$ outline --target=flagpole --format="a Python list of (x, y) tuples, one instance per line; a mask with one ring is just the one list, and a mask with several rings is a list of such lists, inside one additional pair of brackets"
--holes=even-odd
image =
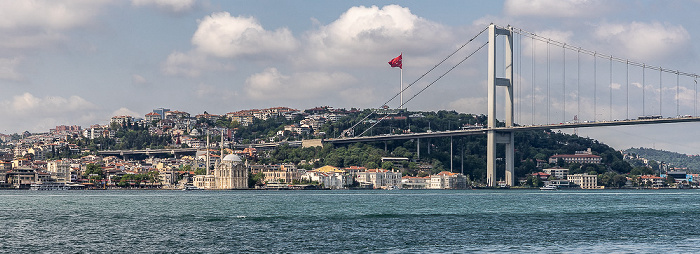
[[(400, 68), (400, 105), (399, 109), (402, 109), (403, 107), (403, 73), (402, 64)], [(400, 55), (402, 56), (402, 51)], [(402, 61), (403, 63), (403, 58)]]

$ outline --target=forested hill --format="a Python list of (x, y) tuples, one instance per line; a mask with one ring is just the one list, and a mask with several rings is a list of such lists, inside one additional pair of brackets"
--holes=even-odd
[[(416, 140), (398, 140), (394, 141), (333, 146), (329, 145), (322, 148), (301, 148), (281, 147), (260, 157), (256, 163), (298, 163), (302, 161), (314, 162), (314, 166), (331, 165), (340, 167), (363, 166), (370, 168), (382, 165), (380, 158), (386, 156), (405, 157), (413, 161), (404, 166), (408, 169), (407, 175), (418, 174), (420, 164), (432, 164), (432, 173), (452, 169), (456, 172), (463, 172), (475, 180), (483, 180), (486, 176), (486, 135), (476, 135), (453, 138), (451, 146), (449, 137)], [(551, 156), (557, 154), (571, 154), (591, 148), (594, 154), (603, 157), (602, 164), (591, 164), (585, 165), (561, 163), (561, 167), (570, 168), (572, 174), (579, 173), (589, 173), (602, 174), (607, 172), (630, 173), (633, 169), (628, 163), (623, 161), (622, 154), (609, 146), (592, 139), (551, 131), (533, 131), (529, 132), (515, 132), (515, 177), (524, 177), (528, 174), (554, 165), (537, 165), (537, 161), (546, 161)], [(464, 126), (485, 125), (487, 118), (483, 115), (462, 114), (451, 111), (439, 111), (437, 112), (406, 112), (403, 118), (394, 118), (380, 122), (375, 126), (373, 135), (388, 135), (400, 133), (451, 130), (458, 129)], [(362, 114), (345, 117), (336, 123), (327, 124), (321, 129), (326, 133), (339, 133), (361, 119)], [(498, 159), (498, 177), (502, 178), (504, 164), (503, 159)], [(497, 157), (504, 158), (504, 145), (498, 145)], [(370, 122), (356, 126), (357, 133), (373, 124)], [(452, 147), (452, 161), (449, 155)], [(416, 148), (420, 146), (420, 156)]]
[(649, 148), (631, 148), (624, 151), (626, 153), (636, 155), (642, 158), (663, 162), (673, 167), (687, 168), (692, 171), (695, 172), (699, 171), (700, 167), (700, 156), (689, 156), (685, 154), (678, 153), (669, 151), (660, 150)]

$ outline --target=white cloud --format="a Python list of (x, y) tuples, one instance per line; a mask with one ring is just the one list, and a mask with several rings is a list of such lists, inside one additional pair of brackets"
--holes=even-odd
[(15, 96), (10, 100), (4, 101), (0, 101), (0, 115), (4, 116), (4, 122), (11, 123), (4, 126), (16, 130), (45, 131), (60, 124), (85, 124), (94, 123), (97, 109), (96, 105), (78, 96), (71, 96), (67, 98), (54, 96), (48, 96), (41, 98), (25, 92), (24, 94)]
[(256, 56), (261, 55), (268, 57), (291, 52), (298, 47), (298, 42), (287, 28), (280, 28), (274, 31), (266, 31), (254, 17), (233, 17), (227, 12), (216, 12), (199, 21), (199, 26), (192, 38), (192, 43), (196, 48), (196, 50), (213, 56), (220, 57)]
[(111, 113), (111, 116), (131, 116), (136, 118), (141, 117), (141, 114), (124, 107), (122, 107), (116, 110)]
[(461, 98), (455, 101), (453, 101), (448, 104), (450, 109), (453, 109), (459, 112), (473, 113), (478, 114), (485, 114), (487, 111), (487, 98), (478, 97), (476, 98)]
[(639, 61), (650, 61), (654, 62), (664, 59), (671, 59), (687, 55), (687, 49), (690, 48), (691, 40), (688, 31), (681, 25), (662, 24), (658, 22), (647, 23), (639, 22), (633, 22), (629, 23), (600, 24), (593, 34), (597, 39), (606, 43), (618, 57), (624, 57)]
[(584, 17), (599, 16), (612, 9), (615, 5), (609, 1), (595, 0), (506, 0), (504, 4), (504, 10), (507, 15), (514, 16), (539, 17), (550, 18), (569, 18)]
[(195, 0), (132, 0), (132, 5), (137, 7), (146, 6), (154, 6), (162, 10), (169, 12), (176, 13), (180, 13), (188, 11), (193, 9), (195, 5)]
[(132, 83), (137, 84), (142, 84), (147, 83), (147, 79), (142, 76), (137, 74), (133, 74), (132, 77)]
[(614, 90), (620, 90), (621, 88), (621, 84), (617, 83), (612, 82), (614, 83), (610, 84), (610, 87)]
[(228, 100), (238, 95), (238, 94), (235, 90), (231, 90), (226, 88), (219, 88), (215, 86), (203, 83), (197, 85), (194, 91), (198, 98), (209, 99), (215, 99)]
[(26, 1), (4, 1), (1, 9), (0, 7), (0, 49), (4, 48), (17, 49), (29, 49), (48, 46), (65, 39), (64, 32), (69, 29), (90, 25), (92, 21), (99, 13), (102, 6), (109, 2), (99, 0), (93, 1), (73, 0), (63, 1), (41, 0), (30, 0)]
[(62, 30), (85, 25), (96, 16), (101, 6), (108, 1), (97, 0), (93, 1), (76, 0), (68, 1), (40, 0), (28, 0), (26, 1), (5, 1), (0, 9), (0, 29), (19, 29), (34, 28), (55, 29)]
[(344, 85), (349, 84), (355, 81), (354, 77), (346, 73), (338, 72), (329, 73), (321, 72), (311, 72), (295, 73), (291, 75), (285, 75), (281, 73), (275, 68), (269, 68), (260, 73), (257, 73), (249, 77), (245, 83), (245, 89), (250, 97), (257, 100), (265, 100), (282, 98), (297, 99), (301, 99), (318, 98), (331, 91), (335, 91)]
[(162, 72), (169, 75), (178, 75), (190, 77), (199, 77), (204, 71), (232, 70), (235, 68), (232, 65), (216, 61), (209, 58), (206, 55), (199, 52), (191, 51), (186, 53), (176, 52), (171, 53), (161, 67)]
[(18, 73), (16, 69), (18, 64), (20, 63), (20, 58), (16, 57), (14, 58), (0, 58), (0, 79), (4, 79), (9, 80), (18, 81), (23, 79), (23, 76), (19, 73)]
[[(534, 42), (535, 50), (534, 54), (537, 58), (537, 62), (545, 62), (547, 59), (541, 56), (546, 56), (547, 52), (548, 43), (545, 41), (535, 40), (526, 38), (522, 40), (523, 48), (523, 55), (530, 57), (533, 55), (532, 48)], [(541, 37), (547, 38), (557, 42), (566, 43), (571, 43), (573, 35), (573, 31), (547, 30), (532, 32)], [(549, 45), (550, 49), (550, 53), (557, 54), (561, 51), (561, 47), (557, 47), (550, 43)], [(558, 58), (551, 59), (557, 61), (562, 60)]]
[(403, 51), (407, 65), (415, 65), (435, 64), (432, 56), (434, 52), (441, 51), (454, 45), (454, 32), (442, 25), (422, 18), (415, 15), (407, 8), (396, 5), (389, 5), (381, 8), (374, 6), (369, 7), (361, 6), (351, 8), (340, 16), (337, 20), (326, 26), (322, 26), (306, 35), (306, 39), (308, 43), (307, 54), (310, 58), (324, 65), (352, 65), (361, 66), (386, 65), (386, 62)]

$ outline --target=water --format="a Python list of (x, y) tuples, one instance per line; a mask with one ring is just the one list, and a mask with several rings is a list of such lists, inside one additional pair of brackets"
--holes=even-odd
[(0, 252), (37, 253), (103, 253), (107, 252), (230, 253), (234, 252), (297, 253), (321, 252), (372, 253), (554, 252), (579, 253), (695, 253), (700, 252), (700, 190), (656, 190), (652, 191), (624, 190), (583, 191), (489, 190), (442, 191), (428, 190), (366, 191), (115, 191), (0, 191)]

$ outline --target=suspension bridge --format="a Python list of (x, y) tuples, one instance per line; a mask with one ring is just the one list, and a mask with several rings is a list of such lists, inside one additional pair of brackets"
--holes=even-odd
[[(514, 132), (540, 130), (692, 122), (700, 121), (697, 112), (697, 74), (652, 65), (601, 53), (549, 38), (511, 26), (501, 27), (491, 24), (414, 81), (402, 89), (382, 105), (387, 105), (427, 75), (484, 34), (489, 38), (460, 61), (398, 106), (399, 109), (484, 48), (488, 50), (487, 87), (487, 124), (484, 128), (390, 135), (364, 136), (369, 130), (389, 116), (385, 115), (357, 136), (350, 135), (358, 125), (363, 124), (372, 114), (366, 116), (336, 138), (322, 140), (326, 143), (337, 144), (415, 139), (420, 146), (420, 139), (474, 135), (487, 135), (487, 186), (496, 186), (496, 160), (497, 144), (505, 144), (505, 183), (514, 187)], [(497, 92), (499, 87), (506, 91), (501, 104), (497, 98)], [(497, 113), (502, 113), (505, 126), (497, 126)], [(528, 69), (522, 69), (524, 62), (532, 61)], [(503, 60), (497, 61), (498, 51), (502, 52)], [(540, 67), (538, 63), (544, 63), (547, 67)]]

